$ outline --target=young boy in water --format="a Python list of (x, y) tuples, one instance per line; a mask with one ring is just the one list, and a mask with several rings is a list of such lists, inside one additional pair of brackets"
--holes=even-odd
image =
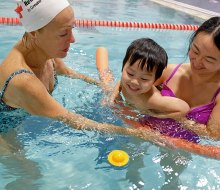
[[(124, 99), (126, 103), (127, 103), (142, 113), (149, 113), (149, 110), (154, 112), (160, 117), (172, 117), (172, 118), (184, 116), (190, 109), (188, 104), (184, 101), (180, 99), (174, 97), (162, 96), (159, 90), (154, 86), (154, 82), (161, 76), (164, 69), (167, 65), (168, 57), (166, 51), (154, 41), (148, 38), (142, 38), (136, 40), (132, 42), (128, 48), (125, 56), (123, 61), (122, 70), (122, 74), (121, 79), (114, 88), (111, 92), (111, 95), (108, 101), (109, 105), (113, 103), (117, 100)], [(108, 62), (107, 58), (101, 60), (97, 59), (97, 69), (99, 70), (100, 78), (105, 86), (109, 85), (109, 81), (111, 74), (105, 71), (108, 69)], [(107, 51), (105, 50), (98, 49), (100, 55), (96, 57), (104, 56), (100, 54)]]

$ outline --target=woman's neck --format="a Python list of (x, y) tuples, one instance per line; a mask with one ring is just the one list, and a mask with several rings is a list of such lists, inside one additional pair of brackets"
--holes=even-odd
[(20, 41), (17, 45), (17, 46), (20, 50), (23, 55), (27, 65), (31, 68), (35, 68), (35, 69), (39, 68), (39, 69), (45, 65), (48, 59), (50, 59), (37, 45), (32, 43), (26, 44), (22, 41)]

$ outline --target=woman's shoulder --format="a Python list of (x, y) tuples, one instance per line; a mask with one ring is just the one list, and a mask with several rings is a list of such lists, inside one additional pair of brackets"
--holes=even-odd
[(160, 79), (160, 81), (161, 79), (163, 83), (171, 74), (178, 65), (179, 64), (168, 64), (166, 68), (166, 70), (165, 68)]
[(185, 64), (170, 64), (168, 65), (166, 71), (165, 69), (166, 77), (168, 77), (174, 72), (178, 74), (178, 73), (187, 72), (189, 71), (190, 65), (187, 63), (183, 63)]
[(168, 64), (167, 68), (165, 69), (171, 72), (176, 68), (179, 66), (180, 69), (186, 69), (187, 68), (188, 69), (189, 68), (189, 64), (187, 63), (181, 63), (177, 64)]
[(182, 73), (183, 72), (187, 72), (189, 69), (189, 64), (185, 64), (185, 63), (183, 64), (168, 64), (167, 68), (165, 69), (164, 70), (161, 77), (155, 82), (155, 84), (156, 86), (161, 84), (171, 76), (173, 72), (173, 76), (175, 73), (175, 77), (176, 76)]
[(21, 51), (18, 50), (18, 47), (17, 49), (15, 45), (8, 53), (5, 58), (2, 62), (2, 65), (4, 65), (4, 68), (8, 66), (13, 67), (15, 67), (19, 65), (19, 63), (21, 63), (25, 61), (24, 58), (24, 57)]
[[(15, 47), (13, 47), (7, 55), (0, 66), (0, 74), (1, 72), (0, 79), (0, 85), (1, 87), (9, 83), (15, 85), (22, 83), (23, 79), (28, 79), (29, 80), (33, 78), (33, 73), (30, 68), (29, 68), (25, 62), (25, 60), (23, 54)], [(15, 80), (15, 79), (19, 79), (20, 80)], [(31, 77), (30, 75), (31, 73)]]

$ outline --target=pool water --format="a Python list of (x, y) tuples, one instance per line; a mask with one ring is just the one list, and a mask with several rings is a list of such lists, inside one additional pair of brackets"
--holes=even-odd
[[(63, 190), (67, 189), (78, 190), (84, 189), (95, 190), (130, 190), (137, 189), (150, 190), (162, 189), (172, 190), (179, 189), (183, 190), (190, 189), (220, 189), (220, 166), (219, 161), (182, 151), (159, 147), (151, 143), (136, 138), (119, 135), (105, 134), (93, 131), (80, 131), (72, 129), (62, 123), (41, 117), (27, 115), (6, 134), (1, 134), (2, 138), (0, 152), (0, 189), (37, 189), (41, 190), (52, 189)], [(122, 60), (128, 45), (135, 39), (142, 37), (152, 38), (167, 50), (169, 58), (169, 64), (187, 62), (186, 54), (188, 46), (188, 40), (192, 31), (173, 31), (159, 30), (108, 28), (95, 27), (93, 28), (74, 28), (76, 43), (72, 44), (68, 55), (65, 59), (67, 65), (82, 73), (98, 79), (95, 63), (95, 47), (104, 46), (109, 49), (109, 63), (116, 80), (120, 78)], [(137, 21), (163, 23), (192, 24), (200, 24), (202, 20), (147, 1), (135, 0), (106, 1), (102, 0), (73, 0), (71, 2), (75, 10), (76, 18), (85, 19), (132, 21)], [(123, 122), (116, 116), (111, 109), (101, 105), (102, 93), (98, 87), (87, 84), (82, 81), (59, 77), (59, 85), (53, 93), (54, 97), (68, 109), (100, 122), (106, 122), (124, 126)], [(4, 59), (8, 51), (24, 32), (22, 26), (0, 26), (0, 44), (1, 48), (0, 61)], [(116, 168), (110, 165), (107, 160), (108, 153), (115, 149), (122, 149), (130, 155), (130, 162), (126, 167)], [(0, 1), (0, 16), (15, 17), (13, 0), (5, 2)]]

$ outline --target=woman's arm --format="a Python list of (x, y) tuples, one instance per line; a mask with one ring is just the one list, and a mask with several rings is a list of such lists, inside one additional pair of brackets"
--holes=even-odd
[(220, 140), (220, 119), (219, 115), (220, 111), (220, 95), (218, 95), (216, 99), (216, 103), (214, 108), (213, 109), (207, 124), (207, 132), (209, 135), (210, 136), (217, 140)]
[(100, 81), (97, 80), (83, 74), (77, 72), (70, 68), (66, 66), (62, 60), (63, 59), (56, 58), (55, 60), (54, 58), (55, 64), (55, 68), (58, 75), (64, 75), (68, 77), (76, 79), (80, 79), (88, 83), (94, 84), (98, 86), (101, 86)]
[(84, 117), (81, 115), (74, 113), (70, 111), (65, 108), (52, 97), (47, 91), (43, 84), (33, 75), (23, 74), (23, 77), (19, 76), (19, 80), (13, 81), (13, 87), (8, 88), (6, 92), (7, 92), (7, 96), (13, 92), (17, 96), (10, 97), (10, 101), (17, 107), (25, 109), (28, 112), (34, 115), (42, 116), (47, 117), (64, 122), (73, 128), (83, 130), (96, 130), (101, 132), (114, 133), (129, 135), (141, 138), (148, 141), (155, 143), (161, 146), (166, 144), (169, 145), (169, 142), (163, 141), (163, 138), (161, 138), (152, 132), (145, 133), (144, 131), (134, 129), (130, 128), (125, 128), (118, 126), (110, 124), (104, 123), (99, 123)]
[(220, 119), (219, 115), (220, 111), (220, 95), (218, 95), (216, 99), (216, 103), (214, 108), (213, 109), (209, 119), (207, 125), (203, 124), (200, 124), (190, 120), (184, 119), (183, 118), (180, 120), (183, 124), (183, 128), (184, 127), (193, 131), (199, 135), (202, 136), (210, 138), (212, 138), (215, 140), (220, 140)]
[(117, 98), (118, 99), (120, 96), (121, 86), (121, 82), (119, 81), (115, 86), (112, 91), (108, 92), (111, 93), (107, 96), (109, 96), (108, 101), (108, 103), (110, 106), (114, 104)]

